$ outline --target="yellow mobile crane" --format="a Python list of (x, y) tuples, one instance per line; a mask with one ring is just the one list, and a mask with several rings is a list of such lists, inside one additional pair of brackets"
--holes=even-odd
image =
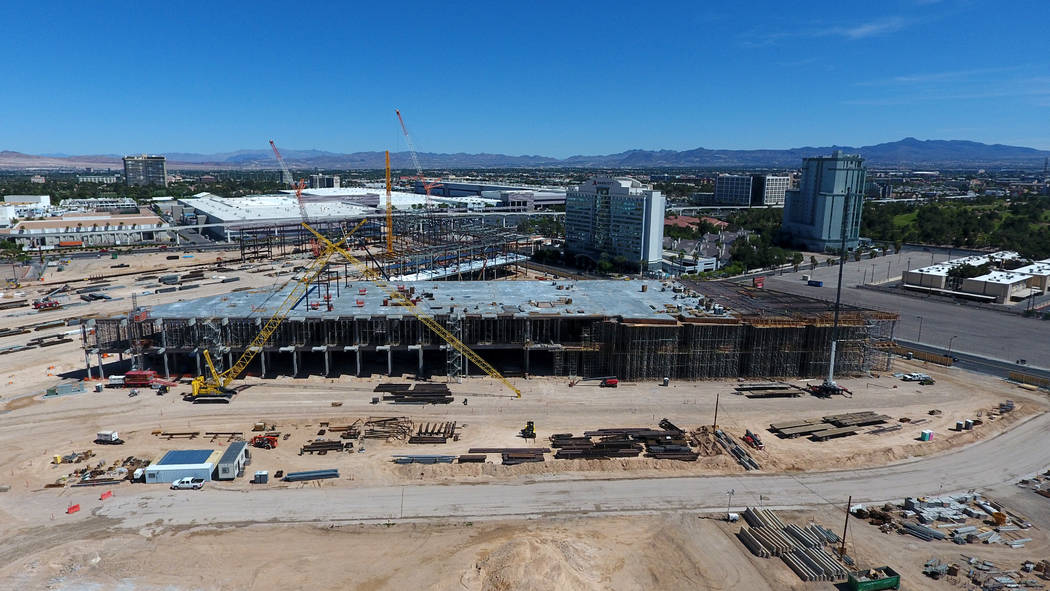
[(303, 223), (304, 227), (316, 236), (318, 243), (325, 246), (325, 253), (334, 250), (341, 255), (369, 280), (383, 291), (389, 298), (392, 303), (405, 308), (422, 323), (439, 336), (445, 342), (480, 368), (489, 376), (499, 381), (514, 393), (517, 398), (521, 398), (521, 391), (511, 383), (493, 367), (476, 353), (459, 340), (455, 335), (414, 304), (408, 296), (386, 282), (377, 271), (373, 270), (340, 246), (332, 242), (307, 224)]
[[(325, 239), (326, 247), (296, 282), (294, 287), (260, 331), (232, 366), (221, 373), (216, 370), (208, 350), (203, 351), (210, 377), (200, 376), (193, 378), (191, 396), (194, 402), (205, 400), (229, 401), (234, 393), (229, 386), (246, 368), (285, 319), (293, 307), (308, 291), (311, 283), (326, 267), (331, 258), (341, 249), (332, 242)], [(362, 220), (348, 233), (343, 236), (344, 241), (366, 223), (367, 218)]]

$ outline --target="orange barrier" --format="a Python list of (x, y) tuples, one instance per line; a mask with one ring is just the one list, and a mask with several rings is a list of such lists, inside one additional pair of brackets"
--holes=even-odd
[(74, 505), (70, 505), (67, 509), (66, 513), (71, 514), (80, 511), (80, 507), (79, 503)]
[(106, 491), (100, 495), (100, 501), (109, 498), (111, 498), (113, 494), (111, 490), (110, 491)]

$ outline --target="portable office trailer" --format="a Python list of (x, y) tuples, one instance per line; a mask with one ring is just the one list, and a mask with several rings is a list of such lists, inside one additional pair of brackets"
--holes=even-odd
[(250, 453), (247, 442), (241, 441), (231, 443), (218, 461), (216, 476), (216, 480), (231, 480), (243, 474), (244, 468), (250, 460)]
[(185, 477), (203, 478), (206, 482), (211, 480), (218, 458), (218, 452), (211, 450), (173, 450), (168, 452), (157, 462), (145, 468), (145, 483), (171, 483)]

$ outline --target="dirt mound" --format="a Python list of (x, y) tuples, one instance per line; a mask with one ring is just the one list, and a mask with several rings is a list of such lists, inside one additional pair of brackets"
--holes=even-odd
[(593, 566), (598, 556), (598, 550), (578, 540), (561, 540), (543, 535), (542, 537), (519, 537), (504, 543), (493, 550), (485, 559), (478, 563), (483, 591), (531, 591), (538, 588), (586, 590), (596, 590), (608, 588), (598, 577)]

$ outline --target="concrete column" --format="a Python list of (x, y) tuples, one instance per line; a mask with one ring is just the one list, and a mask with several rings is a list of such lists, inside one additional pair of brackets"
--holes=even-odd
[(423, 349), (421, 343), (416, 345), (411, 345), (407, 348), (410, 350), (416, 350), (418, 353), (418, 359), (417, 378), (421, 378), (423, 374)]
[(87, 379), (91, 380), (92, 376), (92, 371), (90, 363), (90, 356), (89, 351), (85, 349), (84, 353), (85, 355), (85, 360), (87, 375)]
[(170, 379), (171, 377), (169, 369), (169, 362), (168, 355), (165, 351), (162, 356), (163, 358), (164, 368), (166, 379)]
[(265, 378), (267, 372), (266, 363), (266, 351), (260, 351), (259, 355), (260, 359), (261, 371), (260, 377)]
[(201, 360), (201, 356), (198, 350), (194, 350), (194, 354), (196, 366), (196, 375), (198, 376), (202, 375)]
[(387, 351), (388, 371), (388, 376), (392, 376), (392, 351), (390, 345), (383, 346), (377, 346), (375, 351)]
[(299, 372), (298, 367), (299, 354), (297, 351), (293, 351), (292, 355), (293, 365), (293, 377), (297, 377)]
[(326, 349), (324, 353), (325, 369), (325, 375), (326, 377), (330, 376), (330, 352)]
[(106, 378), (103, 367), (102, 354), (100, 350), (96, 349), (95, 351), (97, 355), (98, 366), (99, 370), (99, 376), (101, 380)]
[(523, 360), (524, 374), (527, 379), (530, 369), (530, 350), (527, 346), (523, 348), (523, 352), (524, 358)]

